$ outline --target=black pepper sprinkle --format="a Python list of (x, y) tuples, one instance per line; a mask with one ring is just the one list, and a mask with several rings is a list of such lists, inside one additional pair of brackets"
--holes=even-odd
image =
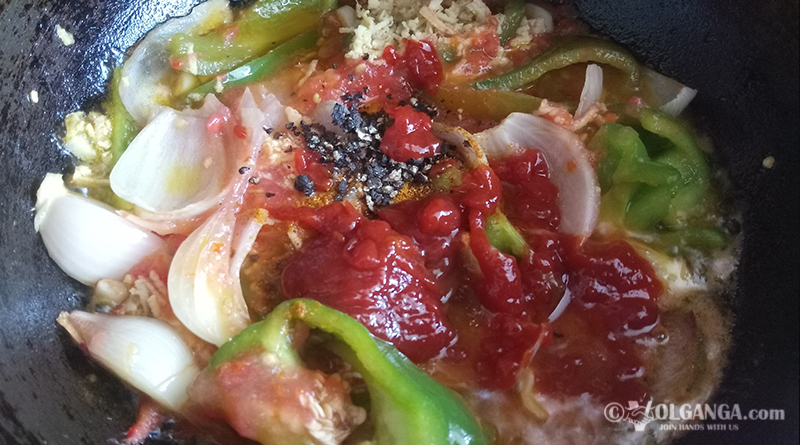
[(238, 172), (243, 175), (243, 174), (247, 173), (250, 169), (250, 168), (246, 166), (242, 166), (244, 167), (239, 168)]
[(365, 53), (362, 57), (363, 60), (368, 60), (369, 58), (369, 54), (367, 53)]
[(268, 192), (264, 195), (268, 198), (271, 198), (275, 196), (275, 193)]
[(295, 180), (294, 185), (295, 189), (299, 191), (305, 195), (309, 197), (313, 195), (315, 190), (315, 185), (308, 175), (303, 174), (298, 176)]
[(369, 94), (370, 90), (371, 89), (367, 86), (365, 86), (363, 90), (365, 94)]
[(334, 63), (332, 66), (333, 69), (337, 69), (338, 68), (338, 64)]
[(391, 94), (387, 94), (386, 98), (390, 100), (392, 99), (392, 95)]
[(256, 177), (252, 177), (248, 179), (248, 182), (255, 185), (256, 183), (257, 185), (260, 181), (260, 178)]
[[(406, 183), (429, 183), (427, 173), (431, 167), (442, 159), (453, 155), (454, 147), (444, 143), (441, 153), (431, 158), (401, 162), (393, 161), (380, 151), (381, 138), (393, 121), (384, 111), (372, 114), (359, 111), (358, 101), (364, 97), (361, 93), (353, 93), (342, 96), (343, 102), (335, 104), (331, 113), (332, 123), (340, 128), (342, 132), (331, 132), (322, 125), (299, 123), (306, 143), (306, 148), (320, 154), (320, 163), (332, 166), (334, 200), (343, 200), (348, 194), (348, 188), (360, 185), (368, 208), (373, 211), (382, 206), (389, 205)], [(434, 107), (425, 108), (426, 112), (437, 112)]]
[(275, 130), (271, 127), (267, 128), (265, 126), (264, 130), (268, 136), (269, 135), (273, 133), (272, 132)]
[(297, 128), (296, 127), (295, 123), (291, 122), (290, 122), (286, 124), (285, 127), (287, 130), (291, 130), (295, 128)]
[(354, 75), (352, 74), (348, 74), (348, 77), (351, 82), (354, 81)]
[(469, 142), (470, 141), (465, 139), (462, 144), (463, 146), (468, 148), (471, 147), (471, 143)]

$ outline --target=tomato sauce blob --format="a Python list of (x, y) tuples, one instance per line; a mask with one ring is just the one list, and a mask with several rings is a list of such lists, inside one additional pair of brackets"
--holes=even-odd
[(564, 245), (565, 260), (571, 272), (568, 285), (571, 301), (564, 313), (552, 323), (554, 336), (552, 347), (541, 349), (533, 359), (537, 389), (543, 393), (553, 396), (576, 396), (586, 392), (606, 403), (615, 402), (626, 404), (630, 400), (645, 404), (648, 398), (644, 364), (641, 357), (642, 346), (636, 343), (637, 339), (646, 338), (650, 329), (659, 321), (657, 299), (663, 288), (650, 264), (636, 253), (630, 245), (621, 241), (600, 243), (589, 241), (581, 249), (573, 239)]
[(353, 207), (348, 204), (334, 203), (325, 207), (310, 222), (320, 233), (308, 241), (301, 250), (289, 258), (282, 274), (282, 290), (285, 298), (310, 298), (348, 314), (369, 328), (373, 334), (390, 342), (413, 361), (424, 361), (437, 355), (454, 341), (455, 334), (439, 308), (440, 291), (426, 267), (422, 254), (411, 238), (396, 232), (387, 222), (355, 218), (342, 218), (342, 208)]
[(504, 209), (507, 216), (517, 227), (524, 229), (537, 229), (556, 230), (560, 222), (560, 210), (558, 204), (558, 188), (550, 181), (548, 167), (543, 154), (538, 150), (525, 150), (522, 154), (511, 156), (491, 162), (492, 168), (502, 182), (503, 193), (506, 197), (504, 204)]
[(432, 157), (439, 152), (441, 142), (431, 133), (432, 121), (427, 114), (417, 111), (408, 106), (401, 106), (384, 110), (394, 119), (394, 123), (387, 129), (381, 141), (380, 150), (392, 159), (398, 162), (403, 162)]

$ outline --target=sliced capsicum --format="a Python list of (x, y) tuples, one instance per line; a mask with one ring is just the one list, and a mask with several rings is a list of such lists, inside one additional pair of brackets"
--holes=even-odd
[(204, 35), (191, 35), (184, 33), (179, 33), (172, 37), (171, 49), (175, 67), (199, 75), (211, 75), (231, 70), (261, 55), (285, 41), (302, 33), (318, 28), (322, 15), (336, 6), (336, 0), (259, 0), (243, 12), (235, 22)]
[(464, 114), (473, 118), (500, 121), (513, 112), (529, 113), (538, 109), (541, 104), (541, 98), (518, 92), (510, 91), (488, 91), (476, 89), (469, 86), (457, 86), (445, 84), (439, 86), (434, 97), (435, 103), (448, 110), (459, 110)]
[[(253, 324), (220, 348), (215, 354), (198, 382), (202, 386), (210, 380), (221, 387), (236, 378), (221, 375), (227, 373), (241, 373), (243, 358), (251, 357), (250, 362), (266, 367), (271, 380), (265, 384), (242, 380), (246, 395), (262, 390), (280, 391), (284, 387), (297, 387), (296, 382), (286, 381), (287, 376), (303, 377), (304, 373), (319, 372), (306, 369), (295, 346), (296, 333), (301, 324), (332, 335), (329, 347), (360, 373), (369, 391), (370, 413), (374, 427), (373, 443), (380, 445), (477, 445), (485, 443), (481, 429), (466, 408), (451, 391), (435, 381), (389, 344), (371, 335), (368, 330), (355, 319), (312, 300), (298, 299), (283, 302), (263, 321)], [(251, 405), (235, 403), (223, 415), (236, 428), (236, 416), (246, 416), (250, 422), (239, 422), (239, 432), (266, 445), (283, 444), (311, 444), (324, 443), (314, 436), (315, 432), (298, 425), (303, 417), (284, 418), (279, 414), (270, 415), (272, 406), (266, 401), (261, 412), (241, 412)], [(335, 393), (337, 384), (334, 380), (331, 391), (317, 389), (315, 398)], [(345, 431), (332, 442), (340, 443), (349, 431)], [(328, 402), (333, 406), (345, 406), (348, 402), (340, 403)], [(343, 413), (356, 412), (352, 404)], [(264, 395), (274, 403), (277, 396)], [(209, 391), (218, 394), (219, 389)]]
[[(671, 228), (656, 234), (663, 246), (670, 249), (687, 247), (703, 250), (713, 250), (725, 245), (726, 238), (723, 232), (712, 228), (686, 227), (688, 219), (707, 197), (710, 170), (703, 154), (693, 137), (678, 120), (659, 111), (645, 108), (638, 111), (640, 130), (617, 124), (605, 124), (589, 143), (589, 148), (599, 154), (595, 168), (603, 193), (601, 205), (601, 218), (640, 231), (652, 231), (659, 222)], [(649, 145), (644, 145), (643, 137)]]
[(508, 255), (512, 255), (517, 258), (521, 258), (530, 248), (523, 237), (511, 223), (503, 213), (498, 211), (493, 214), (488, 216), (485, 230), (486, 236), (493, 247), (502, 252)]
[(678, 170), (668, 165), (651, 160), (645, 147), (638, 134), (633, 128), (617, 124), (604, 124), (589, 144), (589, 148), (600, 155), (595, 167), (603, 194), (601, 215), (607, 220), (641, 229), (652, 226), (666, 217), (678, 183), (681, 177)]
[(682, 183), (671, 203), (671, 209), (670, 216), (673, 220), (684, 215), (702, 202), (707, 192), (710, 179), (710, 169), (706, 159), (695, 139), (684, 125), (676, 119), (663, 112), (643, 107), (639, 112), (639, 121), (644, 129), (668, 141), (674, 146), (653, 157), (658, 162), (672, 167), (680, 172)]
[(525, 2), (522, 0), (509, 0), (504, 9), (504, 19), (500, 29), (499, 36), (500, 44), (505, 45), (516, 33), (525, 15)]
[(628, 51), (609, 41), (590, 37), (571, 38), (539, 55), (527, 64), (503, 75), (479, 81), (474, 86), (478, 89), (516, 90), (530, 84), (549, 71), (555, 70), (579, 63), (592, 62), (606, 64), (619, 69), (627, 74), (630, 86), (634, 87), (638, 85), (640, 70), (638, 62)]
[(270, 51), (265, 55), (249, 62), (224, 75), (219, 81), (214, 80), (189, 91), (188, 95), (197, 95), (204, 97), (209, 94), (222, 92), (220, 88), (229, 88), (257, 82), (266, 78), (293, 61), (295, 55), (303, 51), (314, 49), (320, 36), (318, 31), (314, 30), (299, 35)]

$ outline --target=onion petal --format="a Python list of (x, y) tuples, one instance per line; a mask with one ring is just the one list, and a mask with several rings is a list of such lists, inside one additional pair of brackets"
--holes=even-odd
[(647, 68), (643, 68), (642, 71), (644, 84), (653, 97), (651, 98), (656, 102), (649, 105), (673, 116), (679, 115), (689, 104), (697, 94), (697, 90), (688, 87), (673, 79)]
[(91, 285), (103, 278), (121, 280), (130, 269), (148, 255), (162, 248), (164, 244), (159, 237), (139, 227), (116, 214), (112, 208), (83, 196), (70, 192), (64, 187), (62, 175), (48, 173), (37, 193), (36, 214), (34, 222), (35, 229), (39, 232), (50, 256), (63, 271), (73, 278), (85, 284)]
[(542, 152), (547, 162), (551, 180), (559, 190), (558, 201), (562, 216), (558, 231), (588, 238), (594, 229), (599, 211), (600, 189), (586, 149), (576, 135), (550, 121), (529, 114), (512, 113), (499, 125), (476, 135), (477, 141), (489, 157), (499, 157), (518, 153), (524, 149), (537, 149)]
[(241, 294), (240, 284), (231, 274), (231, 249), (235, 220), (235, 213), (232, 206), (226, 204), (188, 237), (179, 247), (171, 263), (168, 278), (168, 291), (170, 304), (176, 317), (193, 333), (204, 340), (218, 346), (226, 342), (247, 326), (250, 321), (247, 306)]
[(602, 68), (595, 64), (589, 64), (586, 70), (585, 81), (580, 98), (580, 101), (577, 109), (575, 113), (575, 119), (578, 119), (586, 113), (592, 105), (600, 100), (603, 87), (603, 75)]
[(167, 107), (139, 133), (122, 155), (110, 174), (110, 185), (115, 194), (147, 212), (170, 215), (170, 219), (183, 219), (200, 214), (219, 202), (219, 195), (224, 192), (232, 172), (223, 130), (230, 118), (230, 111), (210, 94), (201, 110), (176, 111)]
[[(242, 200), (251, 172), (255, 172), (255, 164), (266, 134), (261, 127), (278, 124), (282, 120), (283, 109), (275, 97), (268, 93), (258, 105), (248, 88), (240, 99), (235, 114), (231, 112), (212, 95), (207, 95), (203, 109), (178, 111), (167, 109), (143, 129), (123, 155), (110, 174), (111, 186), (117, 195), (137, 205), (134, 221), (163, 234), (170, 233), (182, 233), (185, 228), (195, 228), (197, 224), (182, 224), (192, 219), (203, 221), (212, 207), (227, 203), (237, 203)], [(159, 222), (149, 225), (146, 221)]]
[(165, 97), (164, 90), (169, 88), (163, 82), (172, 69), (170, 43), (174, 34), (207, 27), (211, 24), (219, 25), (233, 20), (228, 0), (209, 0), (195, 7), (187, 16), (171, 19), (156, 27), (148, 33), (142, 42), (138, 44), (133, 52), (122, 68), (122, 78), (119, 89), (120, 97), (126, 109), (140, 126), (145, 126), (155, 112), (161, 108), (157, 103), (157, 98)]
[(175, 331), (164, 322), (152, 318), (133, 316), (118, 316), (77, 311), (70, 313), (62, 312), (58, 318), (59, 324), (66, 328), (75, 341), (85, 348), (91, 357), (125, 381), (170, 409), (178, 411), (188, 398), (187, 389), (199, 372), (191, 352)]

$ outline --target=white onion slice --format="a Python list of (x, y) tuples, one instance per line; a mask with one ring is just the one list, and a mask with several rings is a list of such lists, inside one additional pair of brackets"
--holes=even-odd
[(127, 110), (140, 126), (144, 126), (159, 107), (156, 103), (156, 97), (163, 95), (162, 91), (165, 87), (162, 83), (172, 69), (170, 58), (170, 42), (173, 35), (214, 24), (228, 23), (232, 18), (228, 0), (209, 0), (195, 7), (187, 16), (171, 19), (156, 27), (148, 33), (142, 42), (138, 44), (131, 56), (125, 63), (121, 72), (122, 76), (119, 89), (120, 97)]
[(642, 71), (644, 84), (649, 90), (656, 102), (650, 105), (673, 116), (679, 115), (689, 104), (697, 94), (697, 90), (688, 87), (673, 79), (647, 68), (643, 68)]
[(61, 175), (48, 173), (37, 193), (36, 214), (34, 222), (35, 229), (39, 232), (50, 256), (63, 271), (73, 278), (85, 284), (91, 285), (103, 278), (119, 280), (135, 265), (148, 255), (160, 249), (164, 244), (160, 238), (117, 215), (112, 208), (88, 198), (70, 192), (64, 187)]
[(691, 102), (697, 94), (697, 90), (684, 86), (680, 90), (676, 97), (659, 108), (662, 111), (672, 116), (678, 116)]
[(600, 189), (586, 149), (576, 135), (550, 121), (529, 114), (512, 113), (498, 126), (477, 134), (476, 138), (488, 157), (504, 156), (516, 153), (523, 149), (537, 149), (542, 152), (547, 162), (551, 180), (559, 191), (558, 201), (561, 211), (561, 220), (558, 231), (579, 236), (588, 237), (594, 229), (599, 211)]
[(168, 291), (170, 304), (177, 318), (194, 334), (208, 342), (220, 346), (247, 326), (250, 321), (247, 306), (241, 294), (240, 284), (231, 274), (231, 248), (235, 219), (235, 213), (232, 206), (224, 206), (186, 239), (179, 247), (172, 261), (168, 278)]
[(567, 287), (564, 294), (559, 302), (556, 307), (548, 317), (548, 322), (552, 323), (560, 317), (566, 309), (569, 304), (571, 300), (571, 293)]
[(240, 99), (234, 115), (212, 95), (207, 96), (203, 107), (199, 110), (186, 110), (179, 112), (167, 108), (137, 136), (115, 166), (110, 175), (111, 187), (117, 195), (137, 205), (136, 216), (138, 220), (165, 222), (157, 225), (159, 233), (174, 233), (186, 225), (179, 222), (206, 217), (211, 208), (222, 203), (241, 201), (249, 178), (248, 172), (253, 171), (265, 135), (262, 126), (279, 124), (283, 110), (275, 97), (270, 94), (263, 97), (260, 105), (256, 104), (249, 88)]
[(210, 94), (201, 110), (187, 110), (179, 112), (167, 107), (139, 133), (122, 155), (110, 174), (110, 185), (115, 194), (147, 212), (173, 215), (177, 219), (182, 219), (202, 213), (218, 202), (217, 198), (225, 189), (232, 169), (225, 145), (224, 130), (230, 118), (230, 111)]
[(357, 17), (356, 10), (352, 6), (346, 5), (340, 7), (335, 11), (342, 23), (344, 28), (352, 29), (356, 27)]
[(262, 209), (258, 209), (254, 215), (240, 231), (234, 237), (234, 254), (231, 261), (231, 267), (230, 272), (234, 279), (234, 283), (240, 283), (239, 277), (240, 271), (248, 255), (251, 250), (262, 227), (269, 220), (268, 212)]
[(86, 349), (91, 357), (125, 381), (170, 409), (178, 411), (188, 398), (187, 389), (199, 372), (190, 350), (175, 331), (164, 322), (150, 318), (134, 316), (117, 316), (77, 311), (70, 313), (62, 312), (58, 318), (59, 324), (66, 328), (75, 341)]
[(602, 69), (600, 66), (593, 64), (589, 64), (586, 70), (585, 81), (580, 98), (580, 101), (577, 109), (575, 113), (575, 120), (579, 119), (588, 111), (591, 106), (600, 100), (603, 87), (603, 74)]

